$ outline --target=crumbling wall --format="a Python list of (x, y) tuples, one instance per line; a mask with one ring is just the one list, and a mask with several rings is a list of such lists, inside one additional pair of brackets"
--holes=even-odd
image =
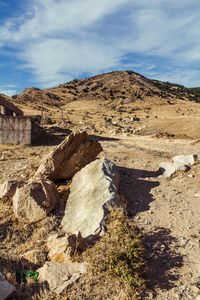
[(2, 116), (1, 114), (0, 119), (0, 144), (31, 144), (32, 120), (28, 117), (18, 116)]
[(4, 97), (1, 94), (0, 96), (0, 114), (6, 115), (9, 116), (23, 116), (23, 112), (17, 107), (11, 103)]

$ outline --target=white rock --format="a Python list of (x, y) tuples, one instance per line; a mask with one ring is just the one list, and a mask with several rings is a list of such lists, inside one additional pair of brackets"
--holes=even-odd
[(195, 196), (196, 197), (200, 197), (200, 193), (196, 193)]
[(190, 178), (194, 178), (195, 177), (194, 174), (188, 174), (189, 179)]
[(56, 187), (54, 183), (48, 180), (39, 180), (37, 181), (33, 181), (20, 188), (17, 188), (16, 192), (13, 198), (13, 205), (14, 213), (17, 218), (23, 218), (27, 219), (31, 222), (34, 222), (44, 218), (50, 211), (54, 209), (55, 205), (59, 202), (59, 195)]
[(117, 190), (119, 179), (119, 175), (115, 166), (112, 162), (105, 158), (96, 160), (85, 167), (74, 176), (70, 188), (71, 192), (67, 201), (65, 211), (65, 215), (62, 221), (63, 230), (68, 233), (76, 234), (80, 232), (83, 238), (99, 234), (104, 231), (105, 225), (105, 217), (108, 212), (108, 208), (115, 206), (120, 206), (119, 197)]
[(178, 171), (186, 171), (188, 170), (188, 166), (187, 165), (183, 165), (177, 162), (176, 163), (170, 162), (163, 162), (159, 164), (159, 170), (162, 171), (164, 177), (166, 178), (170, 177), (175, 173)]
[(50, 262), (46, 262), (44, 266), (36, 271), (39, 272), (39, 282), (43, 282), (47, 281), (51, 290), (59, 294), (70, 284), (79, 278), (82, 274), (87, 272), (88, 263), (85, 262), (81, 263), (74, 263), (70, 262), (60, 263)]
[(159, 164), (159, 170), (162, 171), (164, 177), (169, 177), (176, 172), (176, 168), (174, 164), (170, 162), (163, 162)]
[(196, 163), (198, 159), (198, 155), (178, 155), (180, 156), (176, 156), (172, 158), (172, 161), (178, 165), (192, 165)]

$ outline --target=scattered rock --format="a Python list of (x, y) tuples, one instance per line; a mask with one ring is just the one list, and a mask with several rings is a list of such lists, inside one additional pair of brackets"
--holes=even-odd
[(0, 298), (1, 300), (5, 300), (9, 298), (15, 291), (15, 287), (11, 284), (6, 281), (5, 282), (5, 278), (4, 275), (0, 273)]
[(59, 145), (50, 153), (42, 160), (40, 166), (35, 174), (34, 178), (47, 178), (53, 181), (58, 181), (61, 179), (69, 179), (78, 171), (83, 167), (95, 159), (98, 154), (102, 151), (102, 147), (98, 141), (90, 141), (86, 131), (82, 132), (72, 133)]
[(74, 263), (70, 262), (60, 263), (50, 262), (46, 262), (44, 266), (36, 271), (39, 272), (39, 280), (42, 282), (47, 281), (50, 289), (58, 294), (60, 294), (63, 290), (64, 289), (73, 282), (77, 280), (82, 274), (87, 272), (88, 263), (85, 262), (81, 263)]
[(17, 188), (22, 182), (13, 180), (7, 180), (2, 184), (0, 184), (0, 199), (4, 199), (13, 197), (15, 193)]
[(119, 197), (117, 190), (119, 179), (119, 175), (115, 166), (112, 162), (105, 158), (96, 160), (85, 167), (73, 177), (71, 187), (71, 192), (68, 199), (65, 210), (65, 215), (62, 221), (63, 230), (68, 233), (76, 234), (80, 231), (81, 235), (85, 238), (93, 235), (97, 235), (104, 231), (105, 225), (105, 216), (107, 215), (109, 207), (120, 206)]
[(196, 176), (193, 174), (188, 174), (189, 179), (190, 178), (194, 178)]
[(79, 232), (78, 236), (77, 237), (74, 233), (73, 235), (68, 234), (64, 234), (64, 236), (60, 236), (57, 234), (50, 235), (47, 241), (47, 247), (49, 251), (50, 249), (48, 256), (52, 262), (65, 262), (69, 261), (75, 252), (78, 247), (80, 250), (83, 240)]
[(163, 162), (159, 164), (159, 169), (162, 173), (165, 178), (171, 177), (172, 175), (178, 171), (186, 171), (187, 169), (187, 167), (185, 166), (180, 165), (182, 166), (180, 166), (170, 162), (166, 162), (166, 163)]
[(178, 155), (180, 156), (176, 156), (172, 158), (172, 160), (175, 164), (180, 165), (192, 165), (196, 163), (198, 159), (198, 155)]
[(169, 177), (178, 171), (187, 171), (191, 168), (189, 166), (193, 165), (198, 160), (198, 156), (196, 155), (179, 155), (181, 156), (176, 156), (172, 158), (172, 161), (174, 162), (163, 162), (159, 164), (159, 169), (163, 174), (164, 177)]
[(34, 222), (44, 218), (51, 211), (52, 211), (56, 204), (59, 200), (59, 195), (57, 191), (56, 187), (54, 183), (48, 180), (44, 181), (45, 180), (40, 180), (36, 181), (31, 181), (26, 185), (20, 188), (17, 188), (16, 192), (13, 198), (13, 203), (14, 213), (16, 217), (21, 218), (27, 218), (30, 222)]

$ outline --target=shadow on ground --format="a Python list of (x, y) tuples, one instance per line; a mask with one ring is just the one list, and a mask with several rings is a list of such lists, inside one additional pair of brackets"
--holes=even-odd
[(145, 180), (145, 178), (150, 177), (156, 177), (161, 174), (160, 171), (152, 172), (152, 171), (133, 169), (122, 167), (118, 167), (119, 172), (120, 174), (120, 178), (119, 193), (125, 196), (127, 200), (127, 210), (129, 216), (133, 216), (139, 211), (145, 211), (149, 209), (149, 203), (154, 200), (151, 194), (151, 189), (159, 185), (159, 181), (155, 181)]
[(154, 231), (149, 233), (145, 235), (145, 241), (144, 241), (146, 252), (145, 250), (146, 266), (147, 270), (146, 272), (147, 288), (152, 291), (153, 295), (156, 296), (156, 290), (158, 289), (163, 291), (167, 291), (171, 289), (176, 286), (176, 282), (179, 278), (178, 274), (177, 269), (183, 266), (183, 258), (177, 250), (173, 245), (176, 244), (176, 239), (170, 235), (170, 230), (165, 228), (161, 228), (157, 227)]
[(91, 140), (100, 141), (118, 141), (121, 139), (117, 138), (103, 136), (93, 135), (89, 135), (89, 136)]
[[(179, 254), (177, 249), (175, 249), (176, 239), (172, 237), (169, 229), (156, 227), (153, 232), (145, 233), (144, 238), (145, 255), (146, 265), (146, 273), (147, 287), (153, 294), (155, 297), (157, 289), (168, 290), (176, 286), (176, 282), (179, 277), (175, 270), (183, 265), (183, 257)], [(151, 190), (155, 187), (159, 186), (161, 184), (155, 178), (159, 176), (162, 172), (158, 171), (154, 172), (145, 170), (131, 169), (130, 168), (118, 167), (120, 178), (119, 193), (125, 196), (127, 203), (127, 207), (128, 217), (134, 217), (137, 213), (149, 210), (150, 206), (149, 205), (154, 199)], [(144, 223), (143, 228), (146, 227)], [(151, 177), (151, 180), (147, 179)]]

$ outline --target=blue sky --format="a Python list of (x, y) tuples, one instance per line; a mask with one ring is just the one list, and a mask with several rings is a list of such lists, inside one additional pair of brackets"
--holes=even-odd
[(41, 88), (53, 87), (76, 78), (81, 78), (115, 70), (132, 70), (150, 78), (182, 84), (188, 87), (200, 86), (200, 1), (194, 0), (72, 0), (0, 0), (0, 92), (9, 95), (19, 93), (25, 88), (33, 86)]

